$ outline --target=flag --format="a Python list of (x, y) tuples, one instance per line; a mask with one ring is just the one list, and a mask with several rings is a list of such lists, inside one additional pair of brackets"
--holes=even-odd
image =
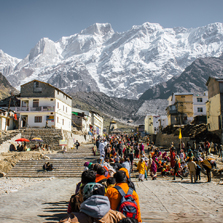
[(179, 134), (179, 139), (182, 139), (182, 136), (181, 129), (180, 127)]

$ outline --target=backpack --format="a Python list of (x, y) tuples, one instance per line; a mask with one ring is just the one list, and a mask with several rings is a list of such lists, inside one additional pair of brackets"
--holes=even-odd
[(133, 189), (131, 188), (130, 187), (126, 195), (124, 191), (123, 191), (121, 187), (117, 186), (113, 187), (116, 189), (117, 189), (121, 196), (121, 200), (117, 208), (117, 212), (118, 211), (122, 213), (127, 217), (137, 219), (138, 215), (138, 208), (136, 203), (133, 197), (132, 198)]

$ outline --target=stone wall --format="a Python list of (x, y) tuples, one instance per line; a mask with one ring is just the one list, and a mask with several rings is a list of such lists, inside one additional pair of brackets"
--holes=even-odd
[(34, 90), (34, 82), (31, 82), (21, 86), (21, 97), (50, 97), (54, 98), (54, 90), (56, 89), (44, 83), (40, 82), (37, 83), (39, 83), (39, 87), (40, 91), (38, 92)]
[[(180, 142), (179, 136), (177, 136), (173, 134), (166, 134), (158, 133), (157, 135), (155, 144), (158, 146), (162, 146), (168, 148), (170, 147), (172, 142), (174, 143), (175, 147), (179, 147), (178, 146)], [(190, 142), (190, 144), (193, 145), (194, 140), (191, 140), (190, 137), (184, 137), (180, 140), (185, 143), (185, 147), (187, 143), (189, 140)]]
[(41, 142), (41, 144), (46, 144), (50, 146), (52, 148), (50, 149), (59, 150), (63, 148), (60, 146), (59, 145), (59, 140), (61, 140), (63, 139), (63, 135), (62, 134), (61, 129), (48, 128), (26, 128), (22, 133), (22, 138), (26, 138), (30, 140), (27, 144), (27, 147), (30, 148), (34, 147), (34, 146), (39, 144), (39, 142), (33, 141), (31, 141), (35, 137), (40, 138), (44, 141)]

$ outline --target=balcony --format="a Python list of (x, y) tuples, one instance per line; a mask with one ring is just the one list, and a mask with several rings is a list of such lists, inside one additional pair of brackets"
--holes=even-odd
[(22, 112), (53, 112), (55, 111), (55, 107), (53, 106), (42, 106), (38, 107), (17, 107), (15, 108), (15, 112), (21, 113)]
[(166, 108), (168, 109), (166, 109), (168, 114), (172, 115), (173, 114), (177, 114), (178, 112), (178, 111), (175, 105), (171, 105)]

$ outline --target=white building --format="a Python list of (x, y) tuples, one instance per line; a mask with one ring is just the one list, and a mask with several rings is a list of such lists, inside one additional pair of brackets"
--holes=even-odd
[(98, 112), (90, 111), (91, 120), (91, 124), (90, 126), (91, 130), (93, 130), (94, 135), (98, 135), (102, 136), (103, 134), (103, 118), (100, 114), (96, 113)]
[(208, 91), (207, 91), (202, 95), (203, 94), (195, 95), (193, 97), (193, 107), (194, 117), (199, 116), (206, 116), (206, 103), (208, 100)]
[(46, 127), (46, 126), (64, 130), (71, 131), (72, 111), (72, 98), (59, 89), (47, 83), (36, 80), (27, 83), (21, 86), (21, 94), (19, 98), (21, 102), (20, 103), (20, 107), (15, 108), (20, 115), (20, 127), (32, 127), (36, 128)]
[(74, 108), (72, 108), (72, 126), (77, 128), (77, 130), (81, 130), (83, 132), (90, 133), (88, 134), (95, 135), (103, 135), (103, 117), (99, 114), (97, 112), (91, 111), (85, 111), (80, 109)]
[(90, 112), (75, 108), (72, 108), (72, 126), (76, 128), (76, 129), (81, 131), (87, 134), (90, 130), (91, 120)]
[(159, 118), (160, 120), (160, 116), (158, 115), (151, 115), (153, 114), (149, 115), (149, 113), (145, 118), (144, 123), (145, 121), (145, 131), (149, 134), (157, 134), (159, 131), (160, 123)]
[(168, 117), (166, 116), (160, 116), (159, 120), (160, 124), (161, 125), (159, 125), (161, 129), (163, 129), (168, 126)]
[(12, 130), (18, 127), (17, 120), (17, 114), (16, 114), (11, 110), (8, 111), (8, 109), (0, 108), (0, 130), (4, 131), (11, 130)]

